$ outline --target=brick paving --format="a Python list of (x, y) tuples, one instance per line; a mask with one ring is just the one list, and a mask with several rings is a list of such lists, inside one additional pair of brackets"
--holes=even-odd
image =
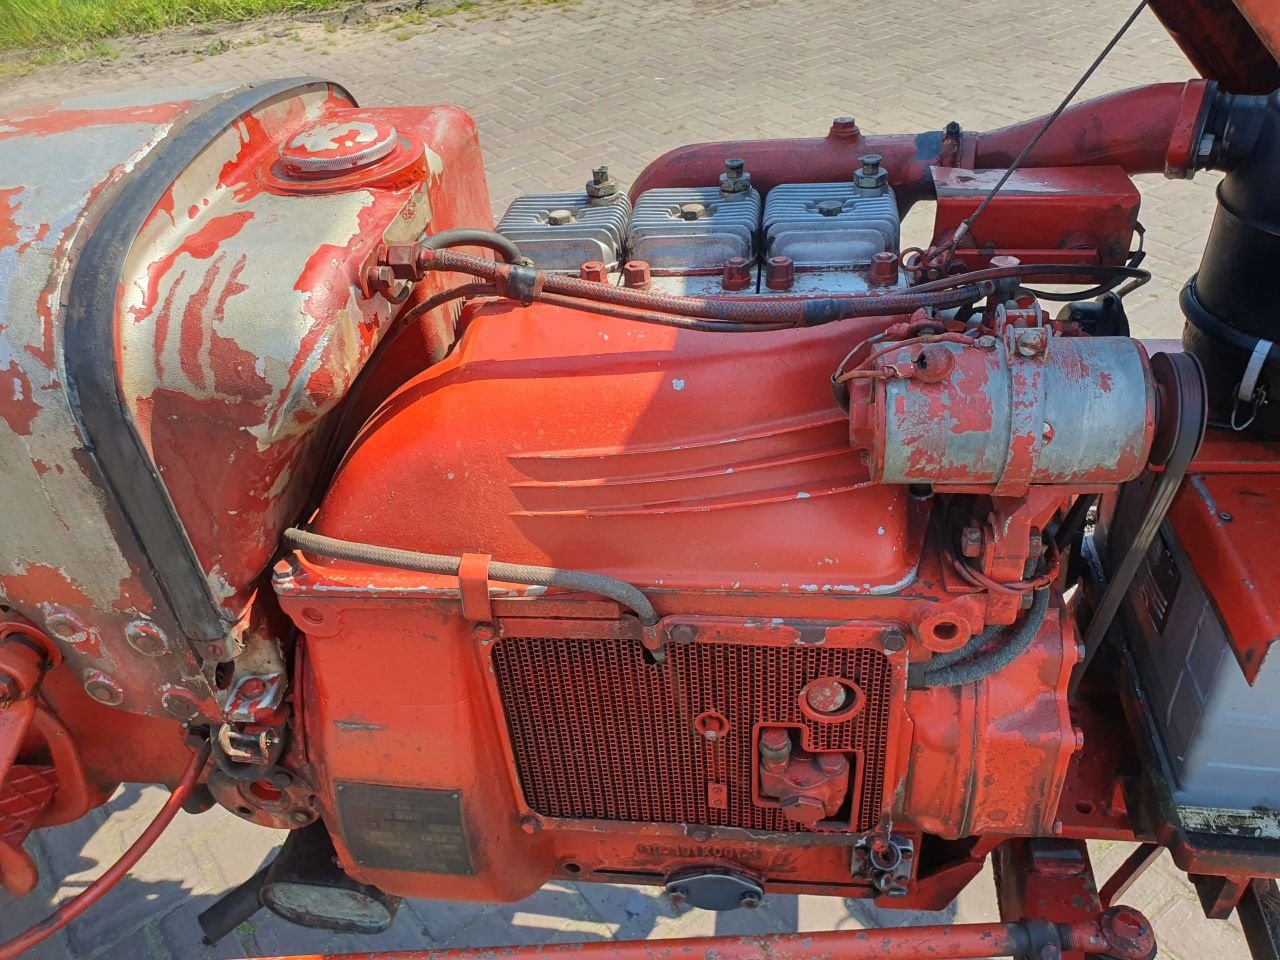
[[(217, 55), (127, 55), (116, 63), (55, 66), (0, 83), (0, 112), (36, 101), (137, 87), (170, 87), (308, 74), (342, 81), (366, 104), (452, 102), (469, 110), (479, 122), (496, 214), (520, 192), (578, 188), (592, 165), (605, 162), (625, 183), (663, 149), (698, 140), (822, 135), (834, 115), (854, 115), (869, 133), (935, 129), (956, 118), (968, 129), (988, 129), (1050, 110), (1125, 13), (1104, 0), (946, 3), (872, 0), (582, 0), (569, 6), (506, 2), (414, 23), (400, 19), (343, 26), (267, 24), (267, 40)], [(261, 865), (281, 838), (216, 810), (197, 818), (183, 814), (153, 852), (107, 901), (30, 956), (44, 958), (217, 958), (333, 950), (413, 948), (846, 928), (875, 924), (992, 919), (996, 907), (989, 876), (978, 878), (949, 910), (924, 916), (878, 911), (863, 903), (816, 897), (771, 897), (759, 911), (717, 915), (671, 908), (649, 889), (553, 883), (522, 903), (500, 907), (408, 901), (390, 932), (370, 939), (300, 930), (263, 913), (215, 948), (200, 946), (194, 915)], [(124, 787), (105, 810), (32, 841), (44, 878), (36, 894), (18, 901), (0, 894), (0, 936), (15, 932), (79, 889), (120, 853), (163, 799), (160, 788)], [(1213, 207), (1214, 178), (1201, 175), (1193, 184), (1140, 177), (1152, 283), (1129, 299), (1138, 335), (1176, 337), (1180, 328), (1176, 292), (1197, 263)], [(1165, 857), (1125, 897), (1154, 919), (1165, 957), (1183, 960), (1248, 956), (1238, 925), (1205, 922), (1190, 889)], [(1089, 96), (1141, 83), (1186, 79), (1192, 71), (1152, 16), (1145, 14), (1084, 91)], [(1123, 860), (1127, 845), (1102, 843), (1092, 849), (1099, 874)], [(928, 228), (927, 214), (916, 214), (906, 225), (912, 241)], [(232, 31), (241, 39), (262, 27)]]

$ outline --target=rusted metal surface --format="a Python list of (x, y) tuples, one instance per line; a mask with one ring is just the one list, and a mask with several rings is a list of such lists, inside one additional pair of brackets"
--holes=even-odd
[(678, 960), (713, 956), (727, 960), (754, 960), (762, 955), (782, 960), (965, 960), (969, 958), (1008, 957), (1042, 960), (1060, 956), (1104, 954), (1116, 960), (1149, 960), (1156, 946), (1150, 925), (1138, 911), (1123, 908), (1072, 923), (1055, 924), (1031, 922), (888, 928), (850, 931), (739, 937), (714, 937), (682, 940), (605, 942), (423, 951), (404, 951), (281, 958), (273, 960), (530, 960), (568, 956), (612, 960)]
[(930, 483), (937, 489), (990, 487), (997, 495), (1023, 496), (1033, 483), (1080, 487), (1129, 481), (1144, 469), (1155, 430), (1155, 390), (1142, 346), (1127, 338), (1052, 337), (1049, 327), (1009, 328), (969, 343), (937, 343), (886, 352), (867, 373), (881, 372), (853, 399), (853, 446), (868, 452), (872, 476), (878, 483)]
[[(970, 230), (955, 256), (971, 270), (987, 267), (996, 249), (1003, 256), (1013, 255), (1026, 264), (1042, 258), (1060, 262), (1074, 254), (1087, 263), (1124, 264), (1128, 258), (1140, 201), (1138, 190), (1122, 167), (1041, 167), (1019, 170), (1007, 181)], [(1004, 172), (1000, 169), (982, 170), (934, 167), (931, 172), (937, 198), (934, 226), (934, 237), (952, 236)], [(1091, 203), (1081, 204), (1080, 197), (1089, 195)]]
[[(307, 79), (212, 96), (86, 105), (0, 123), (0, 162), (67, 174), (61, 191), (0, 182), (0, 497), (53, 508), (17, 512), (0, 536), (0, 688), (0, 780), (11, 766), (33, 784), (0, 840), (4, 882), (24, 889), (35, 875), (9, 852), (22, 830), (77, 817), (124, 779), (176, 783), (189, 758), (183, 727), (208, 728), (215, 769), (181, 776), (248, 821), (286, 830), (324, 822), (349, 877), (399, 895), (510, 902), (554, 877), (667, 885), (682, 876), (734, 877), (724, 889), (871, 897), (908, 907), (945, 907), (997, 849), (1003, 924), (564, 949), (632, 960), (679, 954), (738, 957), (1149, 956), (1151, 926), (1130, 910), (1103, 912), (1081, 841), (1099, 836), (1169, 844), (1223, 913), (1269, 865), (1264, 854), (1198, 847), (1159, 798), (1145, 744), (1130, 744), (1109, 686), (1070, 694), (1081, 656), (1076, 546), (1058, 524), (1075, 501), (1150, 476), (1173, 403), (1139, 343), (1052, 319), (1023, 281), (1119, 279), (1138, 211), (1132, 173), (1190, 176), (1200, 164), (1204, 82), (1143, 87), (1066, 110), (948, 264), (896, 249), (900, 211), (936, 193), (938, 251), (1040, 126), (869, 138), (843, 117), (823, 140), (696, 145), (655, 161), (633, 190), (668, 186), (642, 213), (679, 238), (684, 267), (615, 239), (611, 256), (537, 273), (500, 237), (481, 240), (508, 263), (419, 242), (424, 235), (492, 227), (474, 124), (453, 107), (362, 109), (340, 86)], [(1271, 633), (1266, 574), (1238, 558), (1264, 544), (1274, 450), (1221, 439), (1179, 501), (1223, 597), (1248, 589), (1263, 599), (1236, 605), (1243, 663), (1263, 658)], [(743, 243), (761, 232), (760, 195), (785, 183), (769, 203), (811, 234), (759, 269), (754, 246), (704, 250), (726, 223)], [(320, 537), (443, 556), (449, 565), (390, 567), (386, 555), (279, 553), (284, 527), (305, 522)], [(582, 210), (627, 209), (602, 167), (587, 186)], [(549, 575), (587, 570), (631, 592), (600, 597)], [(547, 579), (492, 581), (498, 563), (551, 568)], [(855, 199), (872, 234), (827, 229)], [(540, 230), (570, 226), (576, 207), (535, 211)], [(867, 274), (830, 290), (824, 275), (858, 260)], [(13, 647), (3, 636), (40, 629), (53, 646)], [(663, 286), (691, 263), (702, 288)], [(436, 960), (481, 960), (494, 952), (438, 951)], [(65, 665), (37, 673), (32, 651)], [(500, 951), (520, 960), (558, 948)], [(847, 244), (824, 258), (823, 237)]]
[[(900, 203), (907, 205), (930, 196), (929, 167), (942, 164), (944, 151), (970, 169), (1005, 168), (1044, 122), (1039, 118), (985, 133), (961, 133), (959, 150), (947, 144), (944, 132), (869, 136), (836, 121), (825, 138), (763, 141), (733, 141), (680, 147), (652, 161), (631, 186), (632, 200), (651, 188), (701, 186), (714, 181), (727, 157), (742, 158), (752, 173), (754, 186), (763, 192), (781, 183), (837, 182), (848, 179), (860, 165), (859, 158), (868, 153), (880, 154)], [(1190, 105), (1197, 108), (1206, 88), (1204, 81), (1151, 85), (1105, 96), (1068, 108), (1031, 153), (1026, 168), (1083, 165), (1119, 165), (1130, 174), (1158, 172), (1186, 176), (1195, 150), (1184, 119)], [(1183, 102), (1189, 86), (1192, 95)]]
[(1235, 93), (1268, 94), (1280, 85), (1280, 15), (1271, 0), (1209, 0), (1205, 2), (1189, 3), (1184, 0), (1151, 0), (1150, 7), (1201, 74), (1222, 84), (1223, 88)]

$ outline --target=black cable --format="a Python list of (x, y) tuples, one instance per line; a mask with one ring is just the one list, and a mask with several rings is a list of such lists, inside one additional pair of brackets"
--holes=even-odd
[[(650, 601), (639, 589), (627, 582), (596, 573), (559, 568), (500, 562), (490, 560), (487, 575), (497, 581), (537, 586), (554, 587), (604, 596), (634, 611), (644, 625), (656, 624), (658, 617)], [(352, 562), (448, 576), (457, 575), (462, 558), (458, 556), (431, 554), (332, 538), (295, 528), (285, 530), (282, 538), (285, 545), (303, 552)]]
[(499, 253), (507, 263), (519, 263), (523, 259), (519, 249), (515, 242), (505, 236), (494, 231), (472, 228), (457, 228), (448, 230), (426, 237), (422, 242), (422, 246), (428, 249), (441, 249), (460, 246), (481, 247)]
[(1048, 610), (1050, 589), (1046, 588), (1034, 592), (1031, 607), (1023, 618), (1005, 633), (1006, 639), (1001, 645), (964, 662), (949, 664), (937, 670), (924, 669), (913, 677), (909, 671), (908, 686), (913, 689), (953, 686), (968, 684), (987, 678), (1007, 666), (1028, 649), (1043, 624)]

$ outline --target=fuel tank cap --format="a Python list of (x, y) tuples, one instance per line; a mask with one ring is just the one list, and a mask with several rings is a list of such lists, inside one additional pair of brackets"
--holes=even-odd
[(309, 124), (280, 146), (279, 155), (283, 168), (290, 174), (311, 179), (339, 176), (366, 167), (391, 154), (397, 145), (398, 135), (394, 126), (359, 117), (346, 118), (327, 118)]

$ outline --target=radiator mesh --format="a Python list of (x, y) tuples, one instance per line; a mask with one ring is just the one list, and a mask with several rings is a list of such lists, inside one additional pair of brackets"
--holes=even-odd
[[(491, 654), (520, 780), (529, 807), (547, 817), (700, 824), (766, 830), (800, 830), (777, 811), (752, 803), (753, 730), (758, 722), (803, 725), (807, 730), (806, 745), (813, 749), (857, 751), (864, 771), (854, 819), (855, 830), (871, 830), (878, 820), (883, 796), (892, 668), (879, 650), (820, 646), (777, 647), (713, 642), (669, 647), (666, 665), (648, 663), (639, 641), (505, 638), (497, 642)], [(807, 682), (825, 676), (843, 676), (862, 687), (867, 704), (857, 717), (836, 724), (811, 721), (799, 710), (799, 693)], [(705, 711), (716, 711), (729, 720), (729, 734), (719, 743), (710, 743), (696, 732), (693, 721)], [(710, 784), (725, 784), (728, 803), (712, 808), (707, 793)]]

